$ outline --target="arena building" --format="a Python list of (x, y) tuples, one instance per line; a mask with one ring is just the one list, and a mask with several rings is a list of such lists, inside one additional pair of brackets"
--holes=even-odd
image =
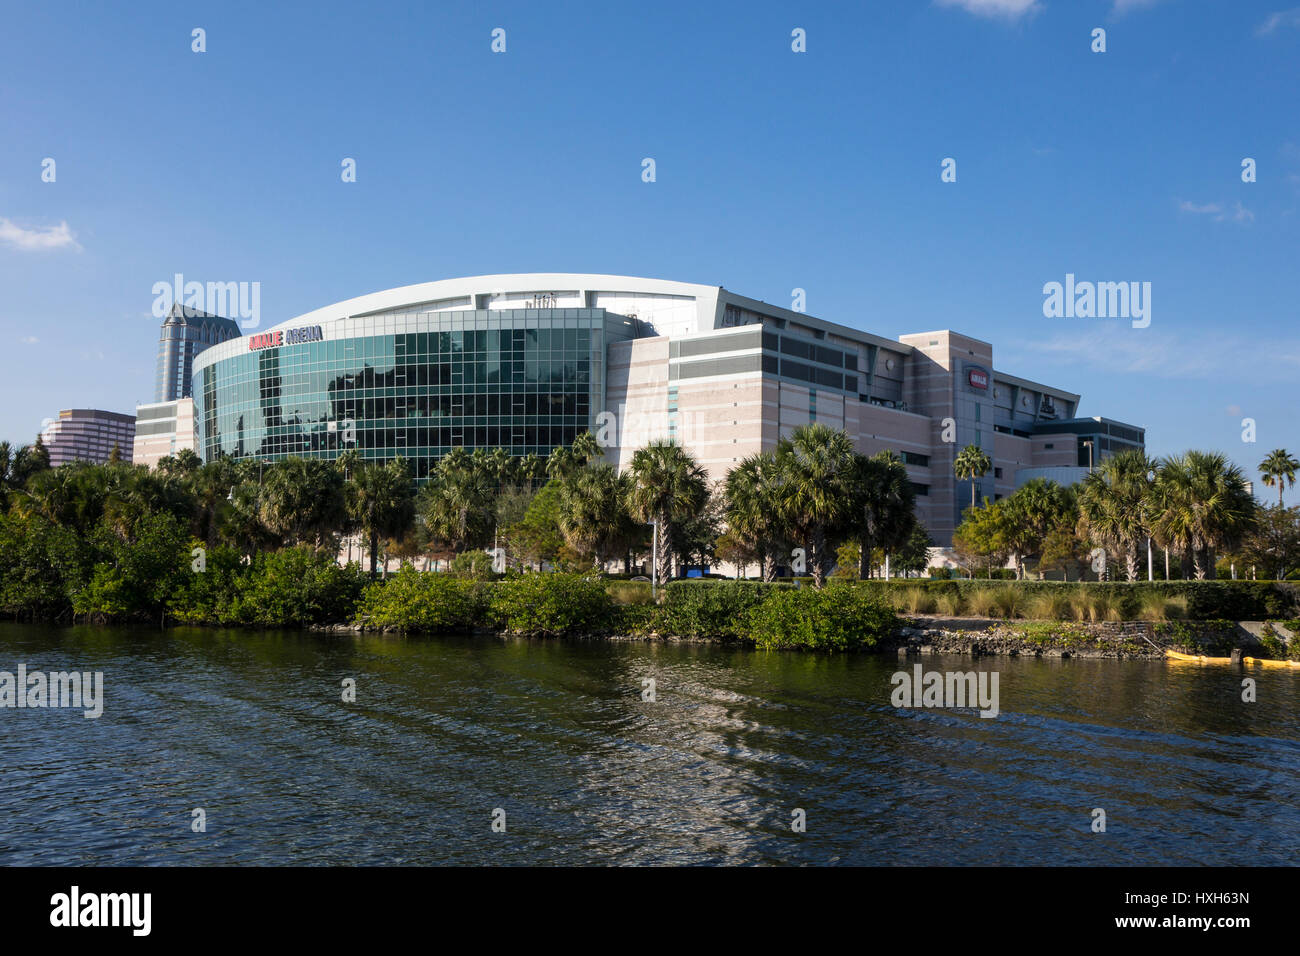
[(1080, 395), (995, 370), (992, 344), (948, 330), (904, 335), (898, 341), (741, 296), (719, 287), (622, 276), (547, 273), (444, 280), (368, 294), (308, 313), (264, 331), (209, 346), (193, 358), (196, 444), (205, 461), (221, 454), (272, 460), (289, 455), (332, 457), (352, 446), (372, 460), (404, 456), (420, 481), (451, 447), (504, 447), (514, 455), (543, 454), (589, 429), (597, 434), (610, 460), (625, 468), (635, 450), (654, 438), (673, 438), (688, 448), (717, 480), (745, 456), (770, 448), (797, 426), (817, 420), (846, 430), (865, 454), (889, 448), (901, 454), (918, 493), (918, 513), (939, 545), (946, 546), (970, 496), (970, 483), (955, 480), (952, 461), (960, 447), (976, 443), (993, 459), (993, 470), (976, 484), (976, 496), (997, 499), (1038, 473), (1072, 481), (1115, 450), (1144, 447), (1144, 430), (1106, 418), (1076, 418)]

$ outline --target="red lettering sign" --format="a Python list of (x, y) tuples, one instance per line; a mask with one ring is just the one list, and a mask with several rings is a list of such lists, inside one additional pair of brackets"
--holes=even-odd
[(249, 350), (257, 350), (283, 345), (283, 330), (277, 330), (271, 332), (255, 334), (249, 337)]

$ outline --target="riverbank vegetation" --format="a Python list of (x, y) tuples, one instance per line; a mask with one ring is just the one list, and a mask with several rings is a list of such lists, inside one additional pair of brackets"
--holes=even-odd
[[(1195, 452), (1158, 462), (1125, 453), (1106, 460), (1078, 487), (1031, 481), (1006, 499), (969, 508), (958, 532), (958, 552), (970, 559), (971, 578), (884, 580), (881, 570), (917, 573), (925, 566), (928, 537), (914, 515), (914, 489), (902, 460), (892, 452), (861, 456), (843, 432), (816, 423), (797, 429), (771, 452), (746, 458), (716, 484), (681, 446), (652, 442), (618, 473), (589, 433), (545, 458), (456, 449), (418, 489), (403, 461), (371, 462), (351, 451), (334, 460), (288, 458), (272, 463), (219, 459), (206, 464), (187, 451), (151, 470), (116, 461), (51, 467), (41, 442), (14, 452), (0, 443), (0, 611), (16, 618), (175, 622), (272, 627), (352, 624), (433, 633), (485, 628), (531, 634), (630, 633), (744, 641), (764, 646), (867, 646), (886, 632), (895, 613), (1061, 620), (1283, 619), (1298, 616), (1293, 589), (1265, 582), (1196, 580), (1229, 556), (1283, 573), (1300, 560), (1300, 509), (1261, 508), (1245, 492), (1240, 471), (1219, 456)], [(1192, 580), (1074, 584), (1029, 579), (1032, 574), (1113, 554), (1121, 577), (1137, 578), (1135, 553), (1148, 534)], [(727, 560), (757, 572), (756, 580), (673, 583), (651, 604), (648, 581), (629, 580), (644, 558), (665, 582), (683, 567)], [(1021, 581), (975, 580), (973, 568), (1012, 557)], [(1281, 487), (1294, 460), (1279, 449), (1262, 465), (1267, 482)], [(986, 462), (963, 452), (956, 472), (975, 477)], [(816, 608), (827, 617), (823, 624), (795, 623)], [(790, 573), (807, 575), (802, 588), (790, 584)], [(604, 572), (622, 566), (622, 579)]]

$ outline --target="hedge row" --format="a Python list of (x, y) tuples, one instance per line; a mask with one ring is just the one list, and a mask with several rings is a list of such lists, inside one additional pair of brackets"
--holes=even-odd
[(1137, 606), (1150, 597), (1186, 601), (1186, 618), (1194, 620), (1264, 620), (1300, 617), (1300, 587), (1290, 582), (1208, 580), (1204, 581), (1106, 582), (1007, 581), (899, 579), (890, 581), (874, 580), (853, 582), (852, 586), (863, 589), (888, 603), (895, 603), (898, 594), (905, 589), (917, 589), (934, 597), (945, 594), (957, 595), (967, 605), (976, 591), (1014, 592), (1026, 600), (1042, 595), (1052, 596), (1073, 594), (1083, 589), (1117, 605)]
[(530, 574), (487, 583), (417, 572), (407, 567), (389, 579), (367, 586), (355, 620), (364, 627), (430, 633), (453, 633), (483, 626), (529, 636), (656, 633), (689, 638), (711, 638), (749, 643), (759, 647), (840, 650), (869, 648), (892, 633), (900, 623), (893, 610), (866, 591), (837, 583), (821, 591), (789, 586), (716, 581), (668, 586), (661, 604), (644, 601), (617, 604), (609, 592), (622, 590), (597, 578), (570, 574)]

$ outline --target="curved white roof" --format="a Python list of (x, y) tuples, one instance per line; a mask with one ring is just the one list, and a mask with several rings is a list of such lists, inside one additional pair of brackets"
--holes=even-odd
[[(632, 314), (653, 325), (660, 334), (680, 335), (714, 328), (719, 308), (720, 287), (652, 278), (596, 274), (560, 273), (530, 273), (475, 276), (439, 280), (370, 293), (322, 307), (271, 326), (245, 330), (245, 337), (269, 331), (317, 325), (326, 328), (326, 338), (350, 334), (345, 329), (330, 335), (329, 327), (348, 320), (399, 312), (444, 312), (483, 309), (496, 310), (540, 307), (532, 303), (539, 297), (551, 297), (544, 308), (604, 308), (616, 314)], [(241, 337), (207, 348), (195, 358), (195, 370), (248, 350)]]
[(472, 300), (462, 308), (476, 308), (472, 297), (518, 294), (545, 294), (561, 291), (619, 293), (687, 297), (708, 302), (711, 319), (720, 287), (641, 277), (593, 274), (547, 273), (489, 275), (447, 279), (411, 285), (367, 294), (317, 309), (268, 328), (284, 328), (318, 324), (398, 310), (417, 310), (422, 306), (433, 306), (451, 300), (465, 298)]

